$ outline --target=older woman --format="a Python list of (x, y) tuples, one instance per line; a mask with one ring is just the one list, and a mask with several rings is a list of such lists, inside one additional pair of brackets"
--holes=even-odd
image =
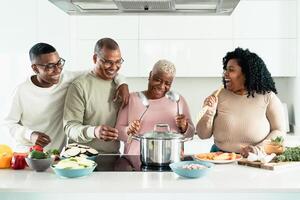
[(206, 98), (204, 102), (204, 106), (209, 106), (209, 109), (199, 121), (196, 128), (198, 136), (202, 139), (210, 138), (213, 134), (215, 143), (212, 147), (211, 152), (220, 151), (237, 152), (246, 157), (250, 151), (254, 151), (254, 146), (262, 146), (264, 140), (280, 136), (285, 136), (285, 127), (283, 110), (282, 105), (279, 99), (275, 94), (277, 94), (274, 82), (265, 64), (261, 58), (247, 49), (236, 48), (233, 52), (228, 52), (223, 59), (223, 68), (224, 72), (223, 79), (224, 89), (219, 93), (218, 97), (212, 95)]
[[(149, 75), (148, 82), (148, 89), (139, 93), (135, 92), (130, 94), (129, 102), (127, 106), (119, 112), (116, 128), (119, 130), (119, 139), (125, 142), (125, 148), (124, 153), (136, 155), (140, 154), (140, 146), (138, 141), (133, 140), (129, 143), (126, 142), (129, 134), (143, 134), (147, 132), (152, 131), (155, 124), (160, 123), (169, 124), (171, 131), (175, 131), (180, 133), (187, 137), (193, 137), (195, 130), (193, 123), (192, 123), (188, 106), (184, 98), (180, 95), (179, 104), (179, 115), (177, 112), (177, 103), (166, 97), (166, 93), (170, 90), (175, 74), (175, 68), (174, 64), (166, 60), (159, 60), (154, 66)], [(143, 114), (146, 108), (139, 96), (143, 95), (148, 99), (149, 105), (148, 110)], [(140, 119), (142, 115), (142, 119)]]

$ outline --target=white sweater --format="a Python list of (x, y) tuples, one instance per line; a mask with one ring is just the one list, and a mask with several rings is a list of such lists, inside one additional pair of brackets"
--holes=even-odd
[(43, 132), (51, 137), (51, 143), (45, 149), (54, 149), (52, 148), (62, 149), (65, 143), (65, 135), (63, 131), (62, 117), (65, 97), (69, 84), (77, 77), (84, 72), (64, 72), (61, 76), (59, 83), (47, 88), (42, 88), (33, 84), (30, 77), (24, 82), (19, 85), (14, 92), (9, 112), (4, 120), (4, 124), (8, 129), (9, 132), (16, 142), (16, 151), (26, 151), (29, 147), (33, 145), (30, 141), (30, 138), (33, 131)]

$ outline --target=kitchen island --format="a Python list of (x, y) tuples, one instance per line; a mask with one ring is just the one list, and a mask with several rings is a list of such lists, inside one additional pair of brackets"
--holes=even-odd
[(182, 178), (171, 172), (94, 172), (89, 176), (74, 179), (60, 178), (50, 169), (45, 172), (36, 172), (29, 169), (22, 170), (0, 169), (0, 200), (8, 200), (20, 199), (24, 200), (47, 199), (71, 199), (75, 200), (80, 199), (107, 199), (111, 200), (116, 199), (144, 199), (142, 200), (165, 199), (179, 200), (186, 199), (207, 199), (211, 200), (218, 199), (262, 199), (266, 200), (271, 199), (300, 199), (300, 167), (294, 167), (272, 171), (237, 165), (237, 163), (229, 164), (218, 164), (204, 177), (196, 179), (190, 179)]

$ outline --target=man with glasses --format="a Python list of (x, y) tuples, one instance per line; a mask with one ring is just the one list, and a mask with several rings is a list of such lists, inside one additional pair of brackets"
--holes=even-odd
[[(46, 149), (51, 149), (56, 148), (61, 150), (65, 144), (66, 141), (62, 123), (64, 103), (68, 87), (73, 80), (86, 72), (62, 72), (65, 63), (64, 59), (60, 57), (58, 53), (54, 47), (45, 43), (37, 43), (30, 49), (29, 54), (32, 65), (31, 66), (35, 74), (30, 77), (23, 83), (18, 86), (15, 92), (9, 113), (5, 119), (5, 124), (8, 128), (10, 133), (15, 140), (17, 149), (19, 151), (27, 151), (29, 147), (36, 144), (43, 147), (47, 146)], [(128, 89), (127, 85), (122, 85), (122, 91), (118, 93), (127, 95)]]
[(79, 143), (83, 143), (91, 147), (96, 149), (101, 153), (119, 153), (120, 142), (117, 140), (118, 136), (118, 130), (114, 128), (116, 121), (118, 111), (120, 107), (120, 103), (112, 101), (113, 91), (115, 90), (116, 86), (113, 80), (120, 68), (124, 60), (121, 56), (121, 52), (117, 42), (110, 38), (104, 38), (97, 41), (94, 49), (94, 53), (93, 57), (94, 65), (93, 69), (87, 74), (75, 80), (70, 86), (67, 92), (64, 115), (64, 129), (68, 137), (72, 140)]

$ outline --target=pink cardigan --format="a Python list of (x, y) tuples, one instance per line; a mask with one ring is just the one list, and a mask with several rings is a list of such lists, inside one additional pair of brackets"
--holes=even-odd
[[(155, 124), (160, 123), (169, 124), (171, 131), (179, 132), (175, 122), (175, 118), (177, 114), (177, 104), (166, 97), (162, 98), (153, 100), (149, 99), (149, 107), (142, 119), (141, 124), (141, 128), (139, 134), (143, 134), (153, 130)], [(132, 140), (131, 144), (127, 144), (127, 140), (128, 136), (126, 131), (130, 121), (138, 120), (146, 108), (142, 103), (138, 96), (138, 93), (135, 92), (130, 94), (129, 102), (127, 106), (123, 109), (119, 111), (116, 127), (119, 132), (119, 140), (124, 141), (125, 143), (125, 147), (124, 154), (139, 155), (140, 153), (140, 145), (139, 141)], [(179, 108), (179, 113), (185, 115), (188, 120), (188, 128), (184, 135), (186, 137), (192, 137), (195, 132), (195, 128), (192, 122), (188, 106), (184, 98), (180, 95)]]

